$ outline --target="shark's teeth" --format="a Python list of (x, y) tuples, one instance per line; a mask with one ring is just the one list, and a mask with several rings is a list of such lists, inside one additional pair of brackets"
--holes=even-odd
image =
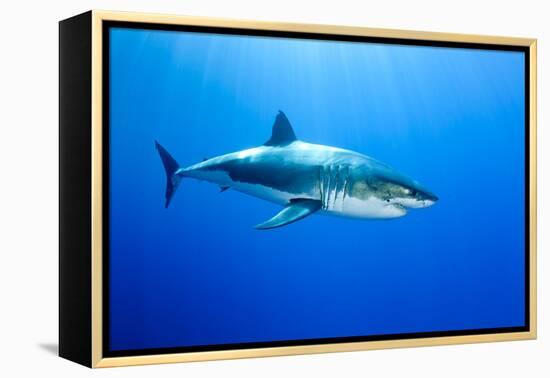
[(390, 205), (388, 206), (392, 206), (396, 208), (405, 212), (405, 213), (407, 212), (407, 208), (404, 206), (398, 203), (393, 203)]

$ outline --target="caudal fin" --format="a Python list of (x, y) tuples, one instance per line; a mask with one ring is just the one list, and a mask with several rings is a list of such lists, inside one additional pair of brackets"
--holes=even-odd
[(167, 180), (166, 182), (165, 203), (165, 208), (168, 208), (172, 198), (181, 180), (180, 176), (175, 174), (179, 168), (179, 165), (175, 159), (169, 154), (167, 150), (156, 141), (155, 142), (155, 146), (158, 151), (166, 172), (166, 176)]

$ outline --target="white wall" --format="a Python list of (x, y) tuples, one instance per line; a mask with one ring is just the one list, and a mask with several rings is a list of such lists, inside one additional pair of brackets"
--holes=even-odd
[(548, 67), (550, 59), (547, 43), (550, 37), (545, 1), (499, 1), (465, 0), (449, 2), (420, 0), (380, 1), (339, 0), (330, 2), (289, 0), (246, 1), (182, 0), (65, 1), (51, 2), (3, 1), (0, 39), (0, 91), (2, 98), (0, 104), (0, 218), (2, 223), (0, 230), (0, 375), (5, 377), (46, 375), (78, 377), (92, 374), (88, 370), (54, 356), (53, 350), (57, 342), (57, 87), (58, 21), (91, 8), (301, 22), (343, 24), (406, 29), (535, 37), (539, 39), (539, 274), (539, 341), (531, 341), (362, 352), (114, 369), (95, 372), (98, 376), (171, 376), (175, 377), (216, 376), (226, 377), (289, 376), (390, 376), (409, 377), (520, 376), (541, 377), (550, 374), (550, 348), (547, 305), (549, 261), (547, 257), (550, 205), (548, 201), (549, 171), (545, 166), (550, 156), (548, 122), (549, 86)]

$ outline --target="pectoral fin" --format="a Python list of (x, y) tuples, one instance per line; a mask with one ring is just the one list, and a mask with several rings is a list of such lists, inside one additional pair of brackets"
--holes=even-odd
[(308, 199), (293, 199), (285, 208), (272, 218), (267, 221), (255, 226), (255, 229), (262, 230), (280, 227), (297, 221), (317, 211), (321, 208), (321, 201)]

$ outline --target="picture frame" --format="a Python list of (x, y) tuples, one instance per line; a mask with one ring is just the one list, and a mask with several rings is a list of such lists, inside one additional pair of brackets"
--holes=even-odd
[[(59, 356), (89, 367), (110, 367), (149, 364), (349, 351), (407, 347), (536, 339), (536, 123), (536, 39), (397, 30), (344, 26), (266, 22), (93, 10), (60, 22), (59, 83), (60, 214), (59, 249)], [(394, 334), (342, 335), (338, 337), (315, 337), (292, 340), (265, 340), (261, 342), (238, 342), (213, 344), (200, 347), (150, 347), (110, 350), (109, 286), (113, 271), (109, 271), (109, 247), (112, 242), (110, 212), (109, 159), (111, 110), (109, 82), (113, 62), (109, 58), (112, 28), (178, 33), (203, 33), (208, 35), (251, 36), (262, 38), (265, 43), (281, 37), (292, 40), (345, 42), (390, 46), (432, 47), (436, 49), (515, 52), (522, 54), (524, 90), (523, 96), (524, 132), (524, 180), (520, 180), (524, 193), (523, 212), (524, 266), (522, 288), (524, 323), (520, 326), (455, 329), (440, 331), (414, 331)], [(165, 149), (157, 143), (157, 150), (166, 166)], [(275, 128), (270, 140), (277, 144)], [(166, 191), (167, 206), (172, 194)], [(391, 209), (401, 209), (403, 205), (399, 204)], [(434, 202), (428, 196), (423, 201)], [(277, 114), (275, 108), (270, 116)]]

